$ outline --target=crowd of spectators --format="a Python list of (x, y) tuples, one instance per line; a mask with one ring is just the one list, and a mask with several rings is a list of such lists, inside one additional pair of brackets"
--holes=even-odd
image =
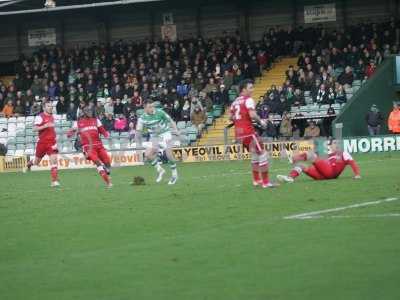
[[(244, 42), (236, 35), (206, 40), (202, 38), (173, 42), (126, 43), (122, 40), (112, 45), (93, 45), (87, 48), (64, 49), (60, 47), (42, 47), (30, 57), (22, 56), (16, 64), (16, 76), (11, 85), (7, 86), (0, 82), (0, 112), (4, 117), (35, 115), (41, 111), (41, 102), (48, 100), (57, 101), (56, 110), (58, 114), (66, 114), (69, 120), (75, 120), (83, 106), (89, 105), (109, 130), (123, 131), (132, 129), (136, 121), (136, 111), (142, 108), (143, 102), (149, 98), (160, 102), (164, 109), (177, 121), (191, 121), (200, 130), (204, 127), (206, 113), (212, 111), (214, 104), (224, 106), (229, 104), (228, 90), (244, 79), (257, 77), (263, 69), (271, 67), (273, 61), (281, 56), (299, 56), (297, 66), (290, 66), (286, 73), (286, 81), (280, 86), (272, 86), (259, 103), (258, 108), (261, 118), (268, 119), (271, 114), (283, 115), (282, 126), (274, 124), (262, 134), (271, 138), (301, 136), (312, 131), (315, 136), (320, 128), (315, 122), (310, 122), (307, 131), (305, 122), (290, 120), (288, 113), (292, 107), (306, 104), (305, 92), (309, 90), (311, 102), (321, 104), (345, 103), (347, 99), (346, 90), (356, 80), (364, 81), (374, 74), (376, 66), (388, 55), (399, 52), (398, 43), (399, 24), (392, 19), (388, 22), (361, 24), (338, 30), (327, 30), (322, 25), (308, 28), (270, 28), (259, 42)], [(329, 135), (329, 124), (321, 124), (321, 134)], [(330, 108), (330, 114), (334, 119), (335, 111)]]
[[(282, 47), (278, 50), (285, 55), (299, 55), (297, 66), (290, 66), (286, 73), (286, 81), (280, 86), (272, 86), (258, 104), (258, 112), (265, 119), (270, 113), (282, 115), (282, 124), (278, 125), (276, 130), (270, 130), (266, 135), (271, 138), (281, 137), (285, 138), (302, 136), (306, 138), (322, 135), (331, 136), (331, 123), (336, 113), (331, 104), (346, 104), (353, 82), (356, 80), (362, 84), (373, 75), (377, 66), (388, 56), (392, 54), (399, 54), (399, 32), (400, 24), (393, 19), (387, 22), (379, 23), (365, 23), (338, 30), (328, 31), (321, 26), (305, 29), (300, 28), (293, 30), (282, 30), (270, 29), (263, 38), (269, 40), (277, 39)], [(300, 106), (308, 104), (329, 105), (325, 118), (316, 124), (316, 120), (295, 120), (287, 121), (288, 117), (286, 113), (290, 111), (292, 107)]]
[(260, 65), (263, 69), (273, 57), (267, 55), (262, 43), (246, 43), (235, 37), (226, 37), (207, 40), (201, 39), (179, 41), (175, 43), (167, 42), (134, 44), (120, 41), (112, 45), (94, 45), (88, 48), (76, 48), (69, 51), (60, 47), (45, 47), (34, 53), (32, 57), (21, 57), (16, 66), (16, 76), (11, 85), (7, 86), (0, 83), (0, 110), (5, 117), (35, 115), (41, 111), (40, 103), (46, 100), (57, 101), (56, 110), (58, 114), (66, 114), (68, 120), (75, 120), (83, 107), (88, 105), (104, 123), (107, 129), (119, 131), (129, 130), (134, 127), (137, 116), (136, 111), (141, 109), (145, 100), (150, 99), (160, 102), (163, 108), (177, 121), (193, 121), (194, 125), (200, 129), (204, 128), (206, 113), (212, 111), (214, 105), (224, 106), (229, 104), (228, 90), (244, 79), (253, 79), (260, 75)]

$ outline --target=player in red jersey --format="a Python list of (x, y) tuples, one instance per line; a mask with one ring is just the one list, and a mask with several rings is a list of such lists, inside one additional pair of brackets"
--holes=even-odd
[(49, 156), (51, 167), (51, 186), (56, 187), (60, 185), (58, 178), (58, 152), (56, 140), (56, 133), (54, 127), (54, 118), (52, 114), (53, 107), (51, 102), (45, 102), (43, 105), (43, 113), (40, 114), (35, 118), (34, 123), (33, 131), (37, 131), (39, 135), (38, 141), (37, 142), (34, 161), (29, 161), (27, 165), (29, 170), (34, 165), (38, 166), (42, 159), (46, 154)]
[[(329, 142), (330, 151), (327, 158), (325, 159), (320, 158), (315, 152), (306, 152), (298, 154), (292, 157), (288, 154), (289, 161), (295, 165), (288, 176), (282, 175), (277, 176), (278, 180), (291, 183), (302, 173), (304, 173), (315, 180), (324, 180), (335, 179), (340, 176), (346, 167), (346, 166), (350, 166), (354, 175), (353, 179), (361, 179), (359, 167), (355, 161), (349, 153), (344, 151), (341, 151), (336, 141), (333, 140)], [(301, 161), (308, 161), (312, 162), (312, 165), (307, 167), (298, 163)]]
[(86, 106), (83, 110), (83, 116), (78, 121), (74, 122), (73, 128), (68, 132), (67, 136), (72, 137), (74, 133), (78, 132), (82, 146), (83, 152), (86, 158), (92, 161), (97, 167), (98, 172), (108, 187), (112, 187), (111, 179), (109, 176), (110, 172), (111, 162), (109, 155), (104, 147), (100, 138), (100, 134), (105, 137), (109, 137), (109, 133), (104, 129), (100, 120), (94, 117), (92, 111)]
[(251, 153), (253, 181), (253, 185), (256, 186), (260, 185), (265, 188), (277, 186), (270, 182), (268, 172), (269, 171), (268, 164), (268, 157), (263, 144), (253, 126), (253, 122), (257, 122), (264, 127), (265, 123), (257, 114), (255, 108), (255, 101), (251, 98), (254, 88), (252, 80), (245, 80), (240, 83), (240, 95), (232, 104), (230, 108), (231, 118), (235, 127), (235, 134), (236, 140), (241, 142), (246, 149)]

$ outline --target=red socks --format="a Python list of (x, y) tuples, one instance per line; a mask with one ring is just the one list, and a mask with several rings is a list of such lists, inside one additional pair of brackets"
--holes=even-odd
[(301, 167), (297, 166), (298, 167), (294, 167), (289, 174), (290, 177), (295, 178), (299, 176), (303, 171)]
[(255, 182), (259, 182), (260, 180), (260, 175), (258, 163), (252, 163), (252, 167), (253, 181)]
[(109, 176), (108, 176), (106, 171), (104, 170), (100, 170), (102, 171), (99, 171), (100, 176), (101, 176), (106, 184), (109, 184), (110, 182)]
[(268, 171), (265, 171), (261, 173), (262, 177), (262, 181), (263, 185), (265, 185), (269, 183), (269, 176)]

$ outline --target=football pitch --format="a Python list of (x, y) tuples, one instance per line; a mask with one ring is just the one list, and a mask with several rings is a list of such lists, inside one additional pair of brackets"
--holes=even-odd
[[(168, 175), (163, 184), (155, 184), (155, 171), (149, 166), (113, 169), (114, 188), (108, 191), (94, 169), (70, 171), (60, 171), (61, 189), (49, 188), (49, 172), (38, 172), (0, 175), (0, 300), (7, 300), (75, 300), (154, 299), (189, 300), (206, 299), (210, 300), (329, 299), (339, 300), (400, 299), (400, 154), (374, 154), (355, 156), (361, 168), (362, 180), (353, 180), (350, 168), (337, 180), (317, 182), (303, 176), (295, 184), (286, 184), (274, 190), (255, 188), (251, 185), (248, 161), (179, 164), (180, 179), (176, 186), (167, 186)], [(291, 166), (285, 161), (273, 160), (271, 164), (272, 177), (287, 173)], [(148, 183), (144, 186), (130, 186), (133, 176), (143, 176)]]

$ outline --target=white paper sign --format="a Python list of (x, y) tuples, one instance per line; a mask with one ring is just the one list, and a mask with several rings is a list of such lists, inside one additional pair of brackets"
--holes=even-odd
[(177, 34), (176, 25), (164, 25), (162, 26), (161, 27), (161, 35), (163, 40), (169, 41), (173, 42), (177, 40)]
[(329, 22), (336, 21), (336, 10), (335, 3), (332, 3), (328, 4), (314, 5), (304, 6), (304, 22), (307, 23), (312, 23)]
[(56, 29), (54, 28), (43, 28), (41, 29), (36, 29), (28, 30), (28, 45), (31, 47), (35, 47), (43, 45), (55, 45), (56, 43)]

